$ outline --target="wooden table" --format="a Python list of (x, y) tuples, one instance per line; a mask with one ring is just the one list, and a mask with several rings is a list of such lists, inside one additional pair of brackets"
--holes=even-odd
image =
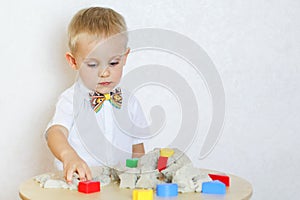
[[(66, 189), (45, 189), (40, 187), (38, 183), (31, 178), (20, 185), (19, 194), (22, 200), (28, 200), (87, 200), (132, 200), (132, 189), (120, 189), (118, 184), (112, 184), (105, 186), (101, 188), (101, 192), (89, 194), (84, 194), (77, 191), (73, 191)], [(175, 198), (170, 198), (173, 200), (243, 200), (250, 199), (252, 192), (252, 187), (250, 183), (244, 179), (234, 175), (227, 174), (230, 178), (230, 187), (227, 187), (226, 195), (214, 195), (199, 193), (188, 193), (180, 194)], [(220, 173), (215, 171), (203, 169), (204, 172), (207, 171), (207, 173)], [(154, 199), (166, 200), (169, 198), (159, 198), (155, 197)]]

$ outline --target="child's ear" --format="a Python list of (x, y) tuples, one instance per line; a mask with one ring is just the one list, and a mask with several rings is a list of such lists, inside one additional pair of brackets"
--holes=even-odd
[(77, 65), (75, 57), (69, 52), (67, 52), (65, 56), (71, 68), (75, 70), (78, 70), (78, 65)]
[(130, 48), (127, 48), (125, 53), (124, 56), (124, 64), (125, 66), (126, 62), (128, 55), (130, 52)]

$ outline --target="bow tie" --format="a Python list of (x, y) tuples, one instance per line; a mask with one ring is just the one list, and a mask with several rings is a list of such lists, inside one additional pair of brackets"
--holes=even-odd
[(100, 111), (105, 100), (109, 100), (110, 103), (115, 107), (119, 109), (121, 108), (122, 101), (122, 97), (121, 88), (117, 88), (112, 91), (112, 92), (104, 94), (97, 92), (96, 91), (89, 94), (90, 95), (90, 99), (91, 105), (93, 109), (96, 113)]

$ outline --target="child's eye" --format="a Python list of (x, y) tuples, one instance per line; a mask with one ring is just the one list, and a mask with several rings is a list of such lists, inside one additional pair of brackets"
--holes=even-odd
[(93, 68), (98, 67), (98, 63), (94, 62), (90, 62), (86, 63), (87, 66), (91, 68)]
[(119, 61), (113, 61), (108, 64), (112, 67), (113, 67), (119, 64)]

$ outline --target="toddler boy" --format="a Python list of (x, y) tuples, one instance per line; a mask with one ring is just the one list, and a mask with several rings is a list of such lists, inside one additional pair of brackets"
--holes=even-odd
[[(78, 70), (79, 78), (71, 87), (62, 93), (56, 105), (56, 110), (54, 115), (46, 130), (46, 135), (48, 146), (56, 158), (56, 164), (58, 168), (63, 169), (65, 178), (69, 182), (72, 178), (74, 172), (78, 173), (80, 180), (90, 180), (92, 177), (90, 169), (91, 166), (98, 166), (102, 164), (88, 151), (90, 147), (87, 143), (83, 143), (85, 137), (89, 132), (91, 125), (82, 130), (81, 123), (87, 124), (92, 123), (89, 119), (80, 113), (94, 113), (95, 121), (102, 131), (105, 136), (112, 144), (121, 146), (120, 148), (127, 149), (132, 146), (133, 157), (139, 156), (144, 154), (144, 148), (142, 143), (138, 143), (136, 139), (118, 132), (116, 125), (113, 121), (113, 109), (122, 109), (122, 99), (121, 89), (117, 88), (122, 76), (123, 67), (130, 51), (127, 47), (126, 24), (123, 18), (120, 14), (109, 8), (92, 7), (81, 10), (74, 16), (69, 25), (68, 31), (70, 52), (66, 52), (66, 58), (71, 67), (75, 70)], [(134, 106), (135, 110), (132, 113), (141, 111), (138, 106)], [(101, 145), (101, 141), (96, 141), (96, 144)], [(78, 118), (81, 122), (77, 123)], [(102, 152), (107, 155), (110, 153)]]

